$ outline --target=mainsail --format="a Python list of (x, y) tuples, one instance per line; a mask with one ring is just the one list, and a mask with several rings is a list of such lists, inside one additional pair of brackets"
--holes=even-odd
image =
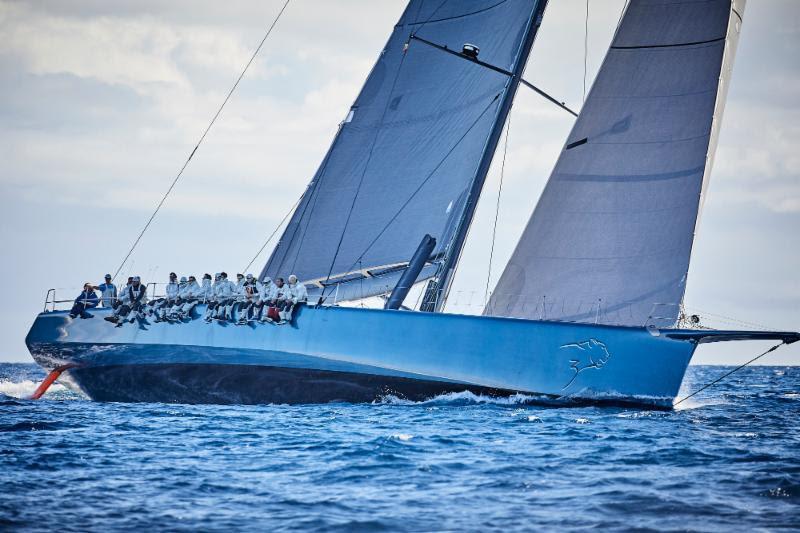
[(483, 314), (639, 326), (649, 323), (674, 324), (680, 311), (698, 215), (711, 167), (744, 6), (744, 0), (631, 0), (577, 122), (569, 136), (537, 206)]
[(412, 0), (400, 19), (261, 274), (273, 277), (294, 273), (314, 292), (336, 284), (337, 299), (351, 299), (389, 292), (426, 233), (436, 238), (437, 246), (417, 281), (432, 277), (455, 250), (452, 245), (469, 224), (474, 204), (475, 184), (481, 185), (485, 176), (486, 153), (491, 158), (518, 79), (423, 43), (412, 35), (460, 53), (465, 43), (479, 46), (479, 60), (515, 73), (526, 59), (547, 0)]

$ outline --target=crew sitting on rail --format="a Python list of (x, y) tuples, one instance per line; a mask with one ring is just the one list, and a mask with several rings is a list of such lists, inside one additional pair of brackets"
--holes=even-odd
[(177, 299), (180, 287), (175, 273), (171, 272), (169, 275), (169, 281), (165, 287), (166, 297), (151, 301), (148, 307), (148, 314), (153, 314), (156, 322), (166, 320), (166, 314), (169, 308), (174, 305)]
[(262, 311), (269, 300), (275, 286), (272, 282), (271, 278), (265, 277), (263, 283), (255, 279), (256, 294), (254, 295), (253, 302), (247, 312), (249, 320), (258, 321), (263, 321), (262, 316)]
[(225, 315), (225, 320), (233, 320), (238, 310), (245, 301), (246, 297), (245, 292), (245, 276), (241, 273), (237, 273), (237, 283), (232, 288), (232, 296), (226, 308)]
[(221, 272), (215, 282), (213, 288), (213, 295), (214, 305), (213, 310), (209, 305), (210, 312), (207, 312), (206, 321), (210, 322), (212, 319), (225, 320), (228, 306), (233, 304), (234, 288), (234, 284), (228, 280), (226, 272)]
[(146, 294), (146, 286), (142, 284), (139, 276), (134, 276), (130, 285), (125, 289), (120, 297), (121, 304), (114, 312), (111, 316), (104, 318), (109, 321), (116, 322), (119, 327), (127, 320), (132, 323), (135, 320), (144, 318), (144, 307), (147, 301)]
[(284, 305), (283, 310), (280, 314), (281, 319), (280, 324), (284, 324), (291, 321), (294, 309), (300, 304), (303, 304), (307, 302), (308, 298), (307, 290), (304, 284), (298, 282), (298, 278), (294, 275), (290, 275), (288, 279), (288, 291), (287, 298)]
[(170, 311), (167, 318), (172, 321), (183, 321), (188, 318), (191, 318), (191, 314), (194, 308), (198, 303), (201, 296), (201, 288), (194, 276), (189, 276), (188, 280), (181, 288), (176, 303)]
[(112, 277), (110, 274), (106, 274), (104, 278), (104, 283), (92, 288), (101, 292), (101, 302), (103, 307), (113, 307), (117, 299), (117, 287), (112, 282)]
[(290, 297), (289, 293), (289, 289), (284, 283), (283, 278), (279, 277), (274, 281), (274, 288), (272, 292), (271, 297), (268, 303), (268, 308), (265, 322), (276, 322), (280, 324), (283, 319), (281, 313), (285, 306), (287, 301)]
[(93, 285), (87, 282), (83, 285), (83, 290), (75, 300), (69, 315), (73, 319), (79, 316), (83, 319), (90, 318), (94, 316), (86, 312), (86, 310), (96, 307), (99, 302), (98, 296), (94, 291)]
[(117, 297), (113, 300), (112, 306), (115, 310), (119, 308), (125, 300), (127, 294), (128, 288), (132, 285), (133, 279), (133, 275), (127, 278), (126, 285), (122, 287), (122, 289), (117, 293)]
[(238, 311), (239, 319), (237, 324), (242, 325), (247, 324), (252, 319), (252, 311), (259, 299), (259, 293), (258, 286), (260, 285), (256, 280), (252, 274), (247, 274), (245, 278), (245, 282), (243, 286), (243, 299), (238, 305), (239, 309)]
[(187, 292), (187, 287), (189, 283), (187, 277), (183, 276), (179, 279), (178, 287), (178, 291), (174, 301), (171, 306), (165, 306), (164, 309), (163, 319), (172, 322), (179, 320), (179, 313), (189, 296), (189, 292)]
[(226, 273), (222, 271), (221, 276), (223, 282), (221, 286), (219, 295), (222, 297), (222, 301), (218, 310), (217, 317), (218, 320), (225, 321), (230, 320), (233, 306), (236, 301), (238, 289), (236, 284), (229, 280)]
[(206, 312), (204, 318), (205, 322), (211, 322), (215, 316), (218, 303), (216, 295), (221, 279), (220, 273), (215, 273), (213, 286), (210, 282), (210, 280), (206, 286), (206, 281), (204, 278), (204, 299), (207, 304)]
[(202, 282), (199, 289), (197, 297), (200, 303), (208, 303), (211, 299), (213, 295), (212, 277), (209, 273), (205, 273), (203, 277)]

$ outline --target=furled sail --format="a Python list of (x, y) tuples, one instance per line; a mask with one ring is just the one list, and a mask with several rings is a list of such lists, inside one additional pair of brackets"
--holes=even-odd
[(438, 243), (418, 281), (433, 276), (455, 236), (462, 229), (472, 186), (476, 182), (484, 153), (494, 149), (489, 140), (504, 118), (500, 112), (513, 84), (509, 76), (413, 39), (412, 34), (460, 53), (465, 42), (479, 46), (479, 60), (512, 72), (526, 57), (546, 0), (411, 0), (342, 125), (261, 274), (273, 277), (294, 273), (313, 291), (335, 284), (338, 299), (350, 299), (390, 292), (424, 235), (431, 234)]
[(744, 6), (743, 0), (631, 0), (579, 117), (570, 134), (536, 208), (483, 313), (488, 315), (640, 326), (650, 322), (658, 325), (675, 324), (684, 294), (692, 244), (703, 195), (711, 166)]

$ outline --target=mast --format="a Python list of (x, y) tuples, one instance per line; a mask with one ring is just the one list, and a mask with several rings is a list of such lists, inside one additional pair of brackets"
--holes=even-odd
[(438, 276), (428, 283), (420, 310), (438, 312), (442, 311), (452, 284), (456, 268), (460, 259), (483, 186), (491, 164), (523, 73), (538, 30), (541, 25), (545, 8), (548, 0), (539, 0), (529, 21), (525, 36), (520, 47), (519, 55), (506, 89), (501, 99), (494, 125), (488, 138), (469, 193), (464, 210), (451, 243), (448, 248), (445, 261), (441, 264)]

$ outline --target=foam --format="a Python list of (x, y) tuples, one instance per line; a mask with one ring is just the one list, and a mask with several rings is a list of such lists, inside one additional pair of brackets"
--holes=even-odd
[(481, 395), (476, 394), (470, 391), (460, 391), (441, 394), (426, 400), (420, 401), (414, 401), (406, 399), (390, 394), (384, 396), (372, 403), (375, 404), (404, 405), (417, 405), (426, 406), (443, 404), (458, 405), (468, 405), (489, 404), (510, 406), (523, 405), (530, 403), (541, 402), (548, 397), (527, 395), (518, 393), (507, 397), (497, 397)]
[[(19, 382), (7, 381), (0, 381), (0, 393), (11, 397), (24, 399), (30, 396), (35, 391), (39, 384), (30, 380), (24, 380)], [(67, 388), (60, 384), (55, 383), (48, 388), (47, 394), (68, 392)]]

